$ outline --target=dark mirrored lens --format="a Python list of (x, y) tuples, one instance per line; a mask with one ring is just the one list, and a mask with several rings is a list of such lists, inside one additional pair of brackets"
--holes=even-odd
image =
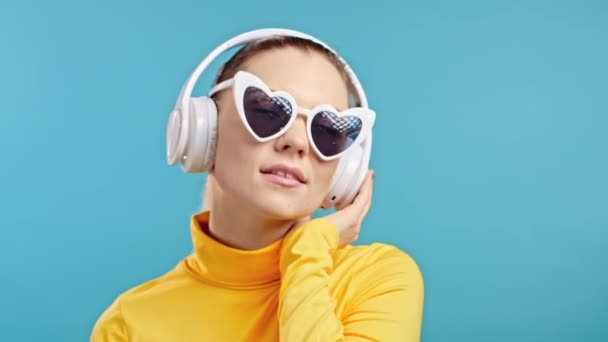
[(351, 146), (357, 138), (362, 128), (362, 122), (359, 118), (352, 116), (339, 117), (334, 113), (326, 111), (321, 111), (315, 115), (311, 124), (311, 132), (313, 140), (318, 150), (326, 157), (330, 157), (342, 152)]
[(261, 138), (269, 137), (278, 132), (288, 124), (292, 114), (292, 109), (288, 100), (282, 97), (277, 96), (273, 97), (268, 96), (265, 92), (258, 88), (254, 87), (249, 87), (245, 90), (244, 97), (244, 110), (247, 121), (252, 130)]

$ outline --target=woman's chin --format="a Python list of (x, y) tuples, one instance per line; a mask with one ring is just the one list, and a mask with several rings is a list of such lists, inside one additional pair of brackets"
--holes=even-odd
[(270, 217), (281, 219), (294, 219), (306, 216), (311, 215), (314, 210), (310, 210), (306, 206), (302, 205), (303, 201), (298, 201), (298, 200), (282, 198), (282, 196), (269, 196), (265, 198), (257, 198), (254, 205), (262, 212), (263, 212)]

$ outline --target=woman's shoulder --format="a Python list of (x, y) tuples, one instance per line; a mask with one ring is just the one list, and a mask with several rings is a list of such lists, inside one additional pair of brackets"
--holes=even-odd
[(185, 258), (179, 262), (175, 267), (162, 275), (126, 289), (119, 293), (98, 319), (93, 330), (93, 335), (105, 334), (109, 331), (122, 332), (124, 323), (125, 317), (152, 312), (156, 309), (163, 309), (161, 308), (151, 308), (155, 305), (162, 305), (166, 302), (164, 299), (172, 297), (175, 291), (179, 291), (191, 281), (184, 269)]
[(129, 288), (121, 293), (118, 297), (121, 301), (137, 301), (138, 298), (154, 296), (161, 296), (169, 293), (178, 286), (174, 286), (186, 282), (190, 279), (185, 271), (183, 265), (186, 259), (186, 257), (177, 263), (173, 268), (161, 275), (138, 284)]
[(410, 285), (414, 283), (422, 287), (423, 283), (423, 279), (421, 270), (415, 259), (407, 252), (394, 245), (377, 242), (366, 245), (349, 245), (343, 248), (337, 250), (334, 254), (334, 271), (340, 271), (354, 275), (358, 278), (371, 280), (374, 279), (381, 281), (390, 279), (406, 281)]
[(96, 321), (91, 336), (91, 341), (105, 341), (109, 340), (116, 341), (126, 340), (128, 322), (131, 320), (162, 323), (162, 316), (156, 313), (164, 311), (177, 298), (181, 298), (183, 291), (196, 285), (195, 281), (189, 276), (185, 264), (187, 257), (178, 262), (176, 266), (162, 275), (126, 289), (119, 293)]

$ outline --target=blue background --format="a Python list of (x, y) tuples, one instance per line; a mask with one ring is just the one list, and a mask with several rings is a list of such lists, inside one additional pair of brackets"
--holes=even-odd
[[(340, 51), (358, 73), (378, 114), (372, 166), (376, 171), (374, 203), (358, 243), (380, 241), (395, 244), (415, 257), (423, 272), (426, 289), (423, 328), (423, 341), (607, 341), (608, 329), (608, 5), (601, 1), (457, 1), (344, 3), (311, 0), (303, 2), (265, 1), (97, 1), (3, 1), (0, 6), (0, 94), (1, 102), (0, 143), (2, 154), (0, 173), (0, 341), (85, 341), (100, 314), (120, 292), (166, 272), (190, 251), (188, 216), (199, 208), (204, 175), (188, 175), (165, 164), (165, 131), (167, 118), (182, 84), (201, 58), (222, 41), (244, 31), (269, 26), (288, 27), (316, 35)], [(210, 72), (197, 89), (205, 92), (212, 77)]]

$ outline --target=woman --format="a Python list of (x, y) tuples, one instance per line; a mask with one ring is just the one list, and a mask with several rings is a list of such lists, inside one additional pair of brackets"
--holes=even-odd
[(351, 111), (352, 119), (335, 115), (332, 110), (343, 111), (349, 108), (350, 76), (340, 58), (318, 42), (292, 36), (275, 36), (252, 41), (233, 56), (220, 71), (211, 95), (217, 108), (217, 138), (213, 146), (213, 163), (209, 170), (204, 211), (191, 217), (191, 230), (194, 252), (163, 276), (133, 288), (120, 295), (98, 320), (91, 335), (91, 341), (389, 341), (419, 341), (424, 291), (421, 273), (414, 260), (394, 246), (376, 243), (366, 246), (350, 246), (358, 237), (361, 223), (371, 204), (373, 172), (368, 172), (355, 199), (339, 205), (336, 211), (322, 218), (311, 219), (311, 214), (324, 203), (340, 163), (352, 145), (372, 127), (368, 111)]

